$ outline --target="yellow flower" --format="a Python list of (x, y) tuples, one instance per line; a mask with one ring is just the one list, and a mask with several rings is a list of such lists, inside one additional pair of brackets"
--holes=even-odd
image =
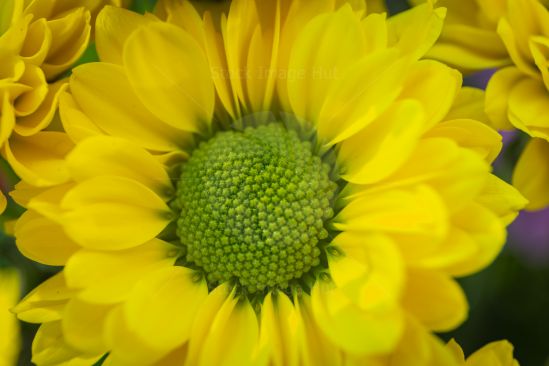
[(546, 26), (549, 21), (549, 11), (538, 0), (518, 0), (509, 2), (508, 10), (499, 22), (498, 31), (514, 64), (498, 70), (488, 83), (486, 94), (486, 111), (495, 127), (502, 129), (516, 128), (525, 132), (532, 137), (525, 149), (516, 167), (513, 179), (515, 186), (531, 201), (527, 209), (536, 210), (549, 205), (549, 194), (547, 190), (549, 183), (549, 124), (544, 117), (549, 111), (549, 70), (547, 60), (549, 40), (549, 31)]
[[(506, 12), (507, 0), (438, 0), (437, 5), (447, 8), (447, 17), (440, 37), (427, 56), (441, 61), (464, 72), (469, 72), (509, 65), (509, 57), (504, 45), (496, 31), (500, 17)], [(420, 4), (427, 0), (411, 0), (415, 4)]]
[(0, 269), (0, 334), (3, 334), (0, 338), (0, 366), (12, 366), (17, 364), (17, 360), (19, 355), (20, 345), (19, 324), (17, 318), (9, 311), (16, 304), (19, 299), (20, 285), (20, 281), (18, 273), (14, 270)]
[(11, 196), (27, 209), (15, 226), (16, 244), (27, 257), (49, 265), (64, 266), (64, 270), (34, 290), (15, 309), (21, 319), (42, 324), (33, 345), (33, 361), (38, 365), (55, 365), (70, 361), (91, 364), (107, 353), (106, 365), (333, 365), (382, 361), (414, 326), (424, 332), (452, 330), (467, 317), (467, 301), (454, 278), (478, 271), (494, 260), (505, 240), (505, 230), (525, 201), (512, 187), (490, 174), (490, 164), (502, 147), (499, 134), (475, 119), (483, 92), (461, 87), (460, 73), (436, 61), (420, 60), (437, 38), (444, 14), (427, 4), (388, 21), (383, 13), (366, 15), (364, 4), (356, 1), (232, 1), (229, 13), (214, 17), (207, 11), (200, 15), (189, 2), (169, 1), (160, 4), (167, 22), (108, 6), (98, 15), (96, 40), (101, 62), (79, 66), (71, 76), (70, 91), (61, 95), (60, 112), (64, 128), (76, 145), (65, 160), (69, 178), (59, 185), (46, 189), (21, 183)]
[(55, 185), (68, 178), (68, 174), (63, 167), (62, 158), (72, 146), (70, 140), (63, 134), (49, 127), (57, 108), (59, 96), (67, 86), (67, 81), (60, 78), (80, 57), (88, 45), (91, 33), (92, 18), (105, 4), (120, 3), (115, 0), (35, 0), (31, 1), (15, 0), (2, 0), (0, 8), (0, 147), (2, 155), (10, 164), (21, 178), (35, 185)]

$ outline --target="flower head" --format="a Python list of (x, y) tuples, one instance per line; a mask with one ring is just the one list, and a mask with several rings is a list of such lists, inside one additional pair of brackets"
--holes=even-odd
[(423, 332), (451, 330), (465, 320), (468, 304), (454, 277), (473, 273), (493, 261), (505, 240), (505, 228), (525, 202), (513, 188), (490, 174), (490, 164), (501, 147), (499, 134), (472, 118), (479, 91), (461, 88), (461, 74), (435, 61), (421, 60), (440, 30), (443, 13), (427, 3), (402, 17), (386, 20), (384, 14), (368, 14), (361, 2), (233, 1), (227, 14), (198, 13), (189, 2), (162, 1), (164, 20), (109, 7), (98, 15), (96, 40), (101, 62), (79, 66), (70, 78), (70, 92), (62, 92), (60, 110), (64, 128), (76, 146), (66, 158), (67, 180), (47, 190), (20, 184), (12, 196), (28, 209), (15, 226), (17, 245), (26, 256), (46, 264), (64, 266), (64, 270), (34, 290), (15, 309), (21, 319), (42, 324), (35, 340), (33, 361), (42, 366), (76, 359), (97, 360), (108, 352), (107, 362), (115, 365), (312, 364), (338, 365), (347, 362), (381, 362), (415, 326)]
[(495, 127), (502, 129), (516, 128), (525, 132), (532, 137), (525, 149), (516, 167), (513, 179), (516, 187), (530, 200), (529, 209), (536, 210), (549, 205), (549, 196), (546, 189), (549, 183), (549, 170), (547, 162), (549, 158), (549, 125), (544, 117), (549, 111), (549, 73), (547, 63), (547, 45), (549, 41), (549, 31), (545, 28), (549, 18), (549, 10), (538, 0), (520, 0), (508, 2), (507, 11), (498, 23), (498, 32), (504, 44), (513, 64), (497, 71), (488, 83), (486, 95), (486, 111)]
[(62, 168), (61, 159), (73, 145), (68, 138), (50, 126), (57, 109), (59, 96), (67, 86), (67, 81), (61, 77), (80, 57), (87, 47), (92, 31), (91, 25), (97, 12), (106, 4), (119, 1), (92, 1), (36, 0), (32, 1), (12, 0), (4, 0), (0, 6), (0, 145), (3, 156), (21, 178), (35, 185), (56, 185), (68, 177)]

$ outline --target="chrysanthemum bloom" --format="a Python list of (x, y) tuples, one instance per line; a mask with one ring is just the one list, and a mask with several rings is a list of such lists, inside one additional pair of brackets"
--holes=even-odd
[(525, 202), (514, 189), (490, 174), (490, 164), (501, 147), (500, 136), (484, 124), (468, 117), (476, 112), (472, 90), (462, 89), (460, 73), (438, 62), (420, 59), (438, 37), (444, 12), (426, 4), (387, 22), (384, 14), (367, 15), (358, 2), (260, 1), (232, 1), (229, 14), (214, 18), (207, 11), (201, 16), (188, 2), (162, 2), (167, 23), (108, 6), (98, 17), (96, 39), (101, 62), (76, 67), (71, 78), (69, 92), (61, 95), (60, 111), (65, 130), (76, 145), (65, 161), (69, 179), (50, 190), (19, 187), (12, 196), (29, 210), (16, 223), (17, 246), (27, 257), (65, 269), (33, 291), (15, 309), (21, 319), (42, 324), (33, 344), (34, 362), (39, 365), (56, 365), (69, 360), (91, 363), (108, 353), (106, 365), (294, 365), (385, 364), (402, 365), (390, 353), (406, 356), (409, 344), (421, 345), (426, 333), (453, 329), (467, 317), (467, 301), (453, 278), (476, 272), (494, 260), (505, 240), (505, 228)]
[(0, 271), (0, 356), (0, 366), (11, 366), (15, 365), (19, 354), (20, 346), (19, 324), (17, 318), (9, 310), (16, 304), (19, 299), (20, 291), (20, 282), (18, 274), (15, 270), (10, 270), (2, 268)]
[(67, 81), (60, 78), (80, 57), (88, 45), (90, 37), (92, 19), (105, 4), (118, 4), (118, 0), (35, 0), (31, 1), (15, 0), (1, 0), (0, 5), (0, 147), (2, 155), (10, 164), (21, 178), (35, 185), (54, 185), (66, 180), (68, 176), (61, 163), (63, 156), (72, 146), (71, 141), (63, 134), (49, 127), (58, 105), (59, 94), (67, 87)]
[(514, 64), (498, 70), (488, 83), (486, 95), (486, 111), (495, 126), (500, 129), (509, 129), (516, 128), (525, 132), (532, 137), (521, 156), (515, 170), (513, 180), (514, 184), (530, 201), (528, 209), (535, 210), (549, 206), (549, 124), (547, 117), (549, 110), (549, 69), (548, 65), (549, 35), (549, 12), (540, 1), (533, 0), (517, 0), (509, 2), (507, 14), (499, 21), (498, 31)]

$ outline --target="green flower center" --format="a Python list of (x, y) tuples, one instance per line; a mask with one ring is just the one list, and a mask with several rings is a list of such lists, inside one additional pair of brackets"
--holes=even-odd
[(270, 288), (285, 289), (321, 264), (328, 234), (324, 223), (334, 215), (331, 206), (337, 185), (329, 179), (330, 167), (313, 153), (311, 142), (301, 141), (297, 134), (278, 124), (270, 124), (259, 127), (249, 127), (241, 131), (220, 132), (194, 150), (190, 158), (183, 166), (173, 206), (178, 212), (177, 234), (186, 251), (183, 259), (186, 264), (202, 270), (211, 286), (228, 281), (233, 281), (250, 294)]

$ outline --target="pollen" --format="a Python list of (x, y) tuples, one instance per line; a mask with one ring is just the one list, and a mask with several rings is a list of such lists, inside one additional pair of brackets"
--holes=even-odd
[(314, 267), (319, 265), (322, 248), (319, 244), (329, 236), (325, 224), (333, 215), (332, 204), (337, 186), (329, 177), (330, 167), (314, 154), (311, 142), (301, 140), (295, 132), (275, 123), (258, 127), (249, 127), (242, 131), (225, 131), (202, 143), (183, 166), (173, 207), (178, 213), (177, 234), (185, 250), (186, 261), (202, 269), (211, 285), (234, 280), (250, 294), (270, 288), (286, 288), (291, 281), (298, 279)]

